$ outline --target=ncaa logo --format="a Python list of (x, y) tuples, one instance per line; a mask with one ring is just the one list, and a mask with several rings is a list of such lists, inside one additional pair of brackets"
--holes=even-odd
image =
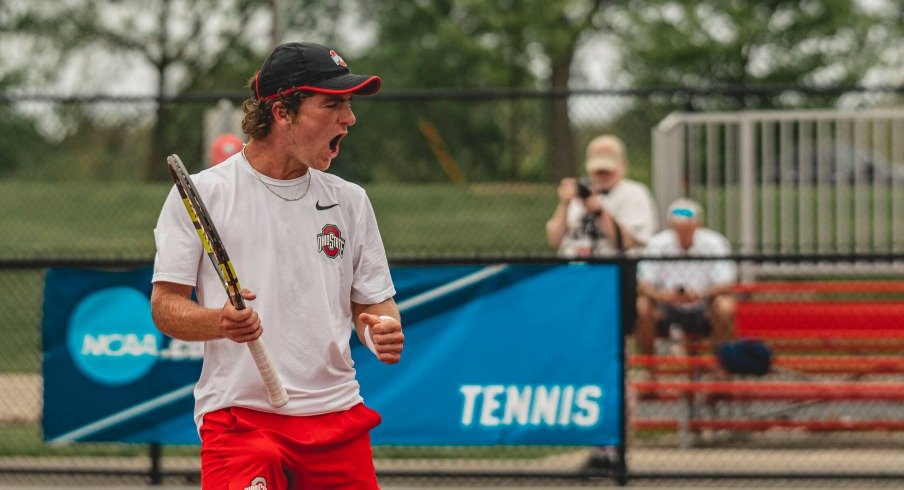
[(78, 369), (87, 377), (101, 384), (112, 386), (121, 386), (139, 379), (148, 373), (156, 363), (163, 337), (152, 321), (148, 297), (138, 290), (128, 287), (114, 287), (95, 292), (81, 300), (70, 315), (67, 336), (67, 347), (71, 358)]
[(326, 224), (323, 228), (321, 233), (317, 235), (318, 252), (322, 252), (328, 257), (334, 259), (343, 255), (345, 244), (345, 239), (341, 237), (341, 233), (337, 226), (332, 224)]

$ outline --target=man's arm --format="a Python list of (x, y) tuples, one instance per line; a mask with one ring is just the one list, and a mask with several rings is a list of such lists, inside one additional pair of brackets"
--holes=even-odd
[(650, 238), (654, 235), (657, 224), (656, 208), (652, 197), (648, 189), (639, 189), (633, 196), (632, 202), (628, 212), (624, 212), (617, 218), (600, 204), (601, 213), (599, 225), (604, 234), (611, 240), (614, 247), (620, 250), (628, 250), (644, 246), (649, 242)]
[(717, 296), (725, 294), (733, 294), (734, 288), (734, 283), (725, 283), (723, 284), (718, 284), (714, 285), (705, 291), (703, 292), (702, 296), (707, 299), (711, 299)]
[[(250, 306), (243, 310), (236, 310), (228, 300), (220, 310), (202, 307), (191, 299), (192, 286), (166, 282), (155, 282), (152, 289), (151, 300), (152, 317), (157, 328), (163, 333), (174, 338), (187, 341), (204, 341), (225, 338), (241, 343), (257, 339), (262, 335), (262, 329), (258, 315)], [(257, 296), (252, 292), (244, 288), (241, 295), (247, 300), (253, 300)]]
[(629, 228), (618, 223), (612, 215), (602, 209), (598, 223), (605, 236), (611, 241), (614, 248), (618, 250), (628, 250), (645, 244), (636, 238)]
[(546, 229), (549, 247), (556, 248), (560, 246), (567, 232), (567, 211), (569, 203), (576, 194), (577, 182), (574, 178), (564, 178), (560, 183), (557, 189), (558, 203), (552, 216), (546, 224)]
[(367, 305), (351, 302), (354, 324), (360, 341), (368, 346), (373, 345), (374, 352), (378, 359), (387, 364), (397, 363), (400, 359), (404, 341), (400, 319), (400, 314), (393, 298), (379, 303)]
[(669, 303), (672, 298), (672, 292), (664, 289), (657, 288), (653, 283), (641, 280), (637, 281), (637, 290), (639, 294), (647, 296), (659, 303)]

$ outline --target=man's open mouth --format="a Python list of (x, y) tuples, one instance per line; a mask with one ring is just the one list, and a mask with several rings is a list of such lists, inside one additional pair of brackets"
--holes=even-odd
[(329, 146), (332, 157), (334, 158), (338, 155), (339, 151), (339, 144), (340, 140), (344, 137), (344, 134), (340, 134), (335, 137), (330, 141)]

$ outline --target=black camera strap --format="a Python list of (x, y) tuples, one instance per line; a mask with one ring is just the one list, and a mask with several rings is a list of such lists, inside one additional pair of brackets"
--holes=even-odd
[(615, 240), (616, 248), (620, 251), (624, 252), (626, 249), (620, 224), (613, 219), (613, 226), (615, 233)]

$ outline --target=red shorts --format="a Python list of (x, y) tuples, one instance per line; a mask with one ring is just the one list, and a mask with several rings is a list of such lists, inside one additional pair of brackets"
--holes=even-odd
[(290, 416), (264, 412), (243, 408), (227, 408), (205, 414), (200, 430), (201, 440), (201, 483), (203, 489), (218, 490), (357, 489), (378, 489), (368, 431), (380, 423), (380, 415), (360, 403), (347, 410), (313, 416)]

